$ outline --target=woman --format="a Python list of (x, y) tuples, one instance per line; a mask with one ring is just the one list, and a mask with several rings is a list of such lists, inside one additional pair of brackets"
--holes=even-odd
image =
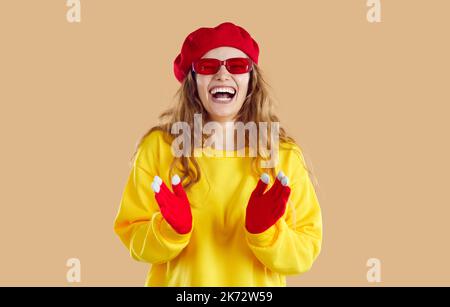
[[(286, 275), (297, 275), (309, 270), (320, 252), (322, 240), (322, 227), (321, 210), (300, 149), (282, 128), (276, 129), (278, 121), (272, 110), (272, 103), (258, 65), (259, 46), (246, 30), (230, 22), (225, 22), (213, 28), (200, 28), (188, 35), (174, 63), (174, 73), (181, 85), (178, 103), (160, 116), (163, 122), (146, 133), (138, 144), (132, 169), (121, 200), (120, 208), (115, 221), (114, 230), (135, 260), (152, 264), (146, 280), (146, 286), (286, 286)], [(245, 134), (245, 143), (234, 147), (236, 131), (229, 128), (237, 123), (249, 124), (258, 132)], [(215, 133), (207, 139), (204, 129), (196, 129), (197, 119), (207, 124), (215, 123)], [(185, 134), (183, 154), (177, 154), (180, 127), (190, 128)], [(278, 153), (276, 163), (270, 164), (268, 151)], [(254, 155), (255, 144), (259, 144), (268, 143)], [(245, 155), (236, 156), (238, 150)], [(258, 142), (251, 142), (255, 135)]]

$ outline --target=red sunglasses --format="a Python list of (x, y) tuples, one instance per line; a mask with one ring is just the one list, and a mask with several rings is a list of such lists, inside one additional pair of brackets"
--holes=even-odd
[(252, 67), (252, 60), (248, 58), (232, 58), (222, 61), (217, 59), (211, 58), (202, 58), (192, 64), (193, 71), (198, 74), (207, 75), (215, 74), (219, 71), (221, 66), (225, 65), (226, 69), (232, 74), (242, 74), (251, 71)]

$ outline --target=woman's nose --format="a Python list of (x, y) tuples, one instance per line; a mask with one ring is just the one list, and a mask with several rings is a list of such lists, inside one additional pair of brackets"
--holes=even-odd
[(226, 65), (221, 65), (220, 69), (219, 70), (216, 74), (216, 78), (220, 80), (223, 79), (229, 79), (230, 77), (229, 73), (225, 66)]

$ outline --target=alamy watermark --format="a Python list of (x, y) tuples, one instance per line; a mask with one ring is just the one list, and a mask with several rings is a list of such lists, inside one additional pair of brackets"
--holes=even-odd
[(381, 282), (381, 262), (379, 259), (375, 258), (370, 258), (369, 260), (368, 258), (366, 265), (370, 268), (367, 272), (366, 277), (368, 282), (372, 283), (377, 282), (377, 283)]
[(366, 17), (368, 22), (373, 23), (377, 23), (381, 22), (381, 4), (380, 0), (367, 0), (366, 5), (370, 8), (367, 13)]
[(66, 18), (69, 23), (75, 23), (73, 22), (80, 23), (81, 21), (81, 5), (80, 0), (67, 0), (66, 2), (66, 6), (69, 7), (69, 8), (66, 14)]
[[(81, 23), (81, 0), (66, 0), (66, 6), (69, 8), (66, 14), (66, 18), (69, 23)], [(366, 15), (367, 21), (371, 23), (377, 23), (381, 22), (381, 0), (366, 0), (366, 5), (369, 9)]]
[(69, 268), (66, 274), (66, 278), (67, 282), (72, 283), (77, 283), (81, 282), (81, 263), (79, 259), (77, 258), (71, 258), (66, 261), (66, 266), (69, 267)]
[[(209, 121), (203, 126), (201, 113), (194, 114), (194, 133), (192, 133), (190, 125), (186, 122), (177, 122), (172, 125), (170, 133), (178, 135), (173, 141), (171, 146), (173, 155), (178, 158), (182, 156), (189, 157), (191, 156), (198, 157), (203, 155), (208, 156), (223, 156), (224, 151), (226, 157), (235, 156), (235, 151), (238, 157), (256, 157), (258, 154), (264, 158), (261, 162), (261, 168), (272, 168), (276, 166), (278, 162), (279, 150), (279, 134), (280, 126), (279, 122), (271, 122), (269, 128), (269, 123), (265, 122), (250, 122), (244, 123), (239, 121), (222, 124), (214, 121)], [(213, 153), (209, 152), (208, 148), (212, 148), (217, 149), (218, 143), (223, 145), (225, 142), (225, 150)], [(248, 147), (245, 143), (246, 130), (248, 133)], [(203, 144), (203, 134), (210, 135)], [(192, 134), (194, 138), (192, 143)], [(191, 147), (193, 142), (194, 148)]]

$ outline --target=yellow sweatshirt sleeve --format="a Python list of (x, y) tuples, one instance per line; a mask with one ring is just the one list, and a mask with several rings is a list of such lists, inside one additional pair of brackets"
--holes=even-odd
[(247, 242), (256, 257), (267, 267), (273, 271), (285, 275), (295, 275), (303, 273), (309, 270), (320, 253), (322, 241), (322, 222), (321, 211), (315, 191), (303, 162), (304, 162), (300, 149), (297, 147), (292, 150), (285, 161), (280, 161), (280, 168), (289, 178), (291, 190), (291, 194), (287, 204), (285, 215), (277, 221), (278, 222), (262, 233), (256, 234), (252, 234), (245, 230)]
[(179, 234), (170, 226), (163, 217), (154, 196), (154, 192), (151, 188), (151, 184), (158, 169), (153, 165), (157, 161), (157, 153), (149, 151), (152, 149), (158, 149), (157, 137), (151, 136), (139, 148), (134, 165), (130, 173), (121, 199), (119, 211), (114, 222), (114, 231), (129, 251), (132, 258), (139, 261), (155, 264), (167, 262), (176, 257), (186, 246), (189, 242), (192, 231), (186, 234)]

